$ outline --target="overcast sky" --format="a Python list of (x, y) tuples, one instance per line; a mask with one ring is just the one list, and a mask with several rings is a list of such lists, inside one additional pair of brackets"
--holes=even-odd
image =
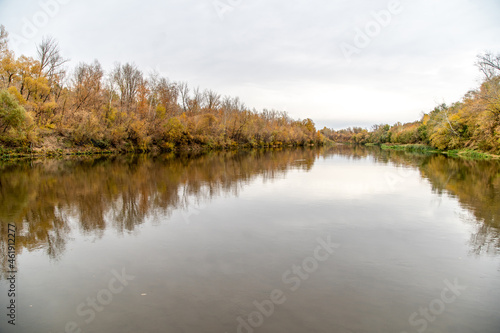
[(485, 51), (500, 52), (500, 1), (430, 0), (382, 0), (288, 0), (165, 0), (161, 1), (101, 0), (0, 0), (0, 24), (5, 25), (10, 34), (10, 46), (17, 54), (35, 56), (35, 46), (47, 34), (58, 40), (63, 56), (70, 59), (69, 69), (81, 61), (90, 62), (97, 58), (106, 70), (110, 70), (115, 62), (134, 62), (146, 75), (154, 70), (174, 81), (186, 81), (193, 87), (214, 89), (223, 95), (239, 96), (248, 107), (284, 109), (295, 118), (313, 118), (318, 128), (326, 126), (338, 129), (349, 126), (368, 127), (375, 123), (407, 122), (419, 119), (422, 111), (429, 112), (437, 103), (457, 101), (469, 90), (477, 87), (481, 76), (474, 64), (476, 55)]

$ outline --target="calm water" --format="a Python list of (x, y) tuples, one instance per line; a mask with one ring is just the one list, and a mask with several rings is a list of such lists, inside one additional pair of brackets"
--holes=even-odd
[[(200, 156), (129, 156), (58, 161), (52, 160), (0, 165), (0, 212), (2, 277), (0, 281), (0, 332), (323, 332), (409, 332), (500, 332), (500, 162), (472, 161), (361, 148), (337, 147), (321, 149), (216, 153)], [(16, 225), (15, 327), (9, 324), (8, 223)]]

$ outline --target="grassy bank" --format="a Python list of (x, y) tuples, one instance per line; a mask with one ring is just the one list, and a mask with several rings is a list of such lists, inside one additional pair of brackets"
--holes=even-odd
[(146, 147), (131, 144), (127, 144), (116, 147), (111, 147), (101, 148), (92, 144), (79, 146), (73, 146), (61, 143), (62, 141), (51, 140), (51, 142), (39, 146), (31, 147), (7, 147), (0, 145), (0, 160), (4, 160), (22, 158), (32, 158), (55, 157), (69, 156), (90, 155), (113, 155), (133, 153), (163, 153), (174, 152), (178, 153), (187, 152), (204, 152), (229, 150), (252, 149), (287, 148), (302, 147), (312, 147), (320, 145), (322, 143), (284, 144), (280, 142), (274, 143), (249, 143), (241, 144), (233, 143), (224, 145), (218, 144), (193, 143), (186, 145), (176, 145), (172, 144), (159, 146), (155, 145), (150, 145)]
[(43, 149), (21, 148), (10, 148), (0, 147), (0, 160), (16, 159), (21, 158), (29, 158), (52, 157), (74, 155), (74, 156), (83, 155), (104, 155), (117, 154), (121, 152), (113, 149), (102, 149), (90, 147), (86, 147), (66, 149)]
[(474, 150), (468, 149), (443, 150), (439, 150), (430, 146), (425, 145), (421, 144), (382, 144), (381, 147), (383, 149), (388, 149), (400, 151), (405, 151), (417, 153), (431, 154), (433, 153), (444, 154), (449, 156), (465, 158), (472, 159), (500, 159), (500, 156)]

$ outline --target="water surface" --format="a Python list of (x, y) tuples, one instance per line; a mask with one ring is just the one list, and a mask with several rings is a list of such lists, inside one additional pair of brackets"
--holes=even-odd
[[(343, 146), (334, 148), (214, 153), (197, 156), (129, 156), (6, 163), (0, 166), (0, 216), (2, 276), (0, 282), (1, 332), (371, 332), (500, 332), (500, 163), (493, 161), (469, 161), (437, 155), (419, 155)], [(16, 326), (7, 324), (8, 289), (7, 224), (16, 224)]]

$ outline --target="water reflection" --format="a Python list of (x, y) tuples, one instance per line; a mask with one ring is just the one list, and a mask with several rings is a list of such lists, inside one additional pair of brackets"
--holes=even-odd
[(465, 220), (473, 223), (476, 230), (471, 236), (471, 252), (477, 254), (487, 253), (492, 254), (499, 254), (500, 248), (500, 163), (492, 161), (474, 161), (450, 158), (443, 156), (434, 156), (423, 163), (420, 168), (422, 175), (430, 181), (434, 191), (441, 193), (445, 192), (456, 197), (460, 204), (470, 212), (474, 218)]
[(185, 155), (181, 156), (165, 155), (159, 157), (137, 156), (127, 156), (77, 159), (24, 162), (2, 166), (0, 176), (0, 207), (1, 257), (3, 272), (7, 266), (6, 245), (7, 223), (15, 223), (17, 227), (16, 252), (43, 248), (51, 259), (56, 259), (64, 251), (68, 236), (73, 226), (70, 221), (77, 221), (76, 227), (84, 234), (100, 238), (106, 228), (112, 227), (120, 232), (133, 231), (136, 226), (142, 224), (147, 216), (160, 212), (164, 216), (176, 209), (186, 208), (190, 197), (209, 199), (227, 193), (237, 196), (242, 186), (258, 175), (267, 180), (284, 176), (290, 168), (309, 170), (320, 152), (311, 150), (254, 151), (215, 153), (196, 156)]
[(154, 224), (156, 215), (168, 216), (174, 210), (187, 208), (190, 198), (206, 200), (226, 194), (237, 196), (243, 186), (258, 176), (267, 181), (284, 177), (290, 169), (311, 170), (316, 159), (323, 157), (341, 156), (353, 160), (372, 159), (374, 163), (418, 167), (421, 175), (431, 183), (433, 191), (441, 195), (453, 195), (475, 218), (465, 221), (474, 225), (475, 231), (471, 236), (471, 252), (478, 254), (500, 254), (500, 163), (493, 161), (473, 161), (450, 158), (439, 155), (419, 155), (362, 147), (338, 146), (318, 149), (276, 150), (211, 153), (197, 156), (183, 155), (102, 157), (41, 161), (28, 161), (12, 164), (3, 164), (0, 168), (0, 206), (1, 260), (4, 273), (7, 265), (6, 247), (7, 223), (15, 223), (18, 231), (16, 249), (18, 254), (25, 250), (43, 249), (50, 258), (56, 260), (64, 251), (72, 230), (100, 239), (106, 229), (113, 229), (121, 233), (131, 232), (151, 216)]
[(496, 255), (500, 254), (500, 162), (489, 160), (470, 160), (445, 156), (438, 154), (419, 154), (360, 146), (347, 146), (343, 145), (330, 149), (330, 153), (348, 156), (354, 159), (361, 159), (370, 156), (378, 163), (390, 163), (397, 166), (418, 167), (421, 177), (428, 180), (432, 187), (432, 191), (440, 196), (447, 195), (453, 196), (459, 201), (460, 205), (471, 213), (474, 217), (463, 216), (464, 222), (472, 224), (475, 230), (471, 235), (470, 241), (471, 253), (476, 254), (489, 254)]

